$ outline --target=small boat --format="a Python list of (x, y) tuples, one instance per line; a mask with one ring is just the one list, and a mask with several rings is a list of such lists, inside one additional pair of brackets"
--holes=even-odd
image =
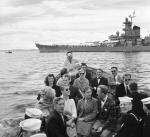
[(7, 51), (4, 53), (6, 53), (10, 54), (14, 52), (10, 51)]

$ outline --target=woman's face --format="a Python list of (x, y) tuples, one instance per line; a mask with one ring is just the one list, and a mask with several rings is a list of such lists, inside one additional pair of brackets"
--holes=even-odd
[(69, 96), (70, 94), (70, 90), (68, 86), (65, 86), (62, 92), (63, 95), (65, 95)]
[(48, 76), (48, 81), (50, 86), (52, 86), (54, 81), (54, 78), (52, 76)]
[(85, 97), (86, 99), (90, 99), (92, 94), (92, 93), (91, 89), (88, 89), (85, 93)]

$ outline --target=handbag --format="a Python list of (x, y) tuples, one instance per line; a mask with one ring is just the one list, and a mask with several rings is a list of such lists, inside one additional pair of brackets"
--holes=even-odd
[(93, 123), (93, 122), (77, 121), (77, 133), (81, 135), (88, 136), (90, 133)]

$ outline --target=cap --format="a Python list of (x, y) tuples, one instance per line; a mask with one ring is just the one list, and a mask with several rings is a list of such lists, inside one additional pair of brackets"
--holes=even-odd
[(125, 97), (119, 97), (120, 104), (121, 103), (131, 103), (132, 100), (133, 99), (127, 96), (123, 96)]
[(38, 133), (40, 134), (36, 134), (29, 137), (46, 137), (46, 134), (42, 133)]
[(148, 97), (141, 100), (142, 101), (144, 105), (150, 104), (150, 97)]
[(30, 117), (35, 118), (40, 118), (43, 114), (41, 110), (36, 108), (26, 108), (25, 113), (27, 115)]
[(40, 130), (41, 126), (41, 122), (42, 124), (41, 120), (37, 119), (29, 118), (31, 119), (27, 119), (20, 122), (20, 126), (23, 130), (28, 131), (35, 131)]

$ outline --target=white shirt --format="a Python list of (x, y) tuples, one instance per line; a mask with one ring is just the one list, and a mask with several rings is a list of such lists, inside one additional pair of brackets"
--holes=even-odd
[(104, 101), (101, 100), (101, 107), (102, 109), (108, 97), (107, 95), (104, 99)]
[(72, 59), (71, 64), (68, 59), (64, 62), (64, 66), (62, 67), (67, 68), (67, 70), (68, 72), (74, 70), (76, 68), (78, 61), (74, 59)]
[(76, 118), (77, 116), (77, 112), (75, 103), (73, 99), (69, 99), (65, 100), (64, 112), (65, 111), (67, 111), (71, 113), (72, 115), (72, 117)]

